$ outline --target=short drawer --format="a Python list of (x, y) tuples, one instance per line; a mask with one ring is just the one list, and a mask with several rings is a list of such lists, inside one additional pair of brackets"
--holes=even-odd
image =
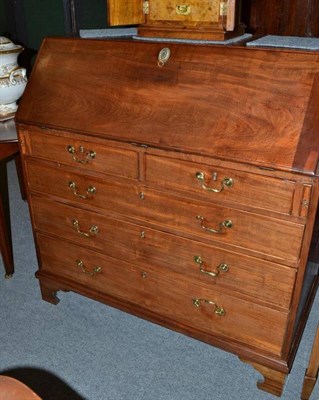
[(234, 295), (242, 294), (276, 307), (289, 308), (296, 275), (295, 269), (256, 258), (246, 256), (173, 235), (123, 221), (71, 206), (51, 201), (44, 197), (32, 196), (32, 205), (34, 225), (36, 229), (97, 250), (113, 257), (143, 266), (155, 268), (164, 274), (168, 272), (176, 273), (176, 280), (186, 279), (196, 283), (218, 288)]
[(153, 313), (175, 323), (179, 323), (189, 328), (224, 337), (280, 355), (287, 321), (287, 313), (278, 311), (226, 295), (214, 289), (210, 289), (182, 280), (178, 281), (169, 277), (164, 277), (154, 271), (141, 268), (128, 263), (101, 255), (75, 245), (67, 244), (63, 241), (38, 235), (38, 241), (40, 252), (42, 273), (48, 272), (57, 276), (71, 279), (74, 283), (123, 300), (140, 308), (148, 309)]
[(136, 152), (127, 148), (116, 146), (109, 141), (107, 145), (85, 137), (80, 139), (78, 134), (71, 137), (66, 137), (62, 134), (58, 135), (51, 133), (51, 134), (36, 130), (31, 130), (29, 134), (31, 153), (30, 155), (48, 160), (73, 166), (86, 170), (90, 170), (135, 179), (138, 177), (138, 156)]
[[(211, 25), (219, 26), (221, 17), (220, 4), (219, 2), (214, 2), (206, 0), (199, 2), (195, 0), (188, 0), (187, 4), (175, 4), (167, 0), (163, 0), (159, 1), (153, 1), (149, 10), (148, 19), (153, 23), (163, 22), (170, 23), (173, 21), (183, 22), (183, 26), (189, 24), (193, 27), (195, 23), (197, 24), (202, 22)], [(228, 12), (229, 18), (234, 18), (230, 15), (235, 12), (233, 6), (229, 7)]]
[(284, 264), (293, 265), (298, 261), (303, 237), (304, 225), (256, 214), (196, 201), (191, 201), (182, 197), (178, 197), (129, 184), (124, 184), (95, 178), (46, 166), (28, 161), (27, 165), (30, 189), (75, 201), (80, 205), (90, 206), (105, 210), (110, 213), (120, 213), (124, 218), (129, 217), (151, 224), (160, 230), (169, 230), (181, 236), (186, 236), (198, 240), (202, 240), (212, 244), (224, 244), (233, 246), (236, 251), (249, 250), (250, 255), (269, 258), (273, 261)]
[(287, 180), (270, 177), (227, 168), (211, 166), (148, 154), (146, 157), (146, 177), (148, 184), (155, 188), (161, 188), (173, 192), (183, 192), (183, 194), (206, 201), (219, 202), (231, 202), (236, 204), (240, 204), (259, 209), (264, 209), (290, 215), (295, 191), (295, 182)]

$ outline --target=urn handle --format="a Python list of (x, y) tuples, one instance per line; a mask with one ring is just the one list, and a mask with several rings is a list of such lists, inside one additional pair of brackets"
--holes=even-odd
[(15, 85), (17, 84), (17, 82), (16, 78), (18, 77), (25, 78), (26, 76), (26, 69), (18, 66), (12, 69), (9, 74), (9, 80), (10, 84)]

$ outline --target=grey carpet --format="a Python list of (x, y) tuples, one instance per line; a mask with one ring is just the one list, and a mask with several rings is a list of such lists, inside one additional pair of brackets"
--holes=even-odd
[(250, 34), (246, 34), (222, 41), (213, 40), (189, 39), (168, 38), (152, 37), (146, 37), (138, 36), (137, 28), (108, 28), (105, 29), (80, 30), (80, 37), (83, 38), (107, 39), (114, 38), (123, 38), (128, 37), (132, 38), (136, 40), (153, 42), (172, 43), (204, 44), (227, 45), (233, 44), (250, 39), (253, 36)]
[(133, 36), (134, 41), (135, 40), (152, 42), (169, 43), (178, 43), (193, 44), (197, 44), (226, 45), (224, 46), (233, 44), (232, 45), (249, 39), (253, 36), (250, 34), (243, 34), (243, 35), (235, 37), (230, 39), (220, 40), (214, 40), (192, 39), (185, 39), (171, 38), (151, 37)]
[(247, 46), (256, 47), (269, 47), (286, 48), (299, 49), (306, 50), (319, 51), (319, 38), (300, 37), (294, 36), (283, 36), (271, 35), (267, 35), (263, 37), (253, 41), (247, 43)]
[(80, 29), (79, 34), (81, 38), (91, 38), (89, 39), (96, 38), (101, 39), (105, 38), (109, 38), (132, 37), (132, 36), (137, 34), (137, 28), (133, 27), (130, 28), (115, 28), (99, 29), (81, 30)]
[[(20, 378), (46, 400), (216, 400), (269, 400), (277, 398), (256, 388), (256, 383), (260, 375), (251, 366), (244, 364), (235, 356), (179, 334), (72, 293), (59, 293), (60, 303), (55, 306), (41, 300), (38, 282), (34, 277), (37, 265), (27, 206), (20, 198), (14, 165), (11, 161), (9, 166), (12, 224), (16, 273), (12, 279), (4, 280), (2, 271), (3, 266), (0, 260), (0, 283), (1, 312), (0, 343), (0, 373)], [(295, 400), (299, 398), (303, 379), (319, 317), (319, 296), (317, 296), (291, 373), (287, 382), (282, 400)], [(310, 399), (319, 399), (318, 384)]]

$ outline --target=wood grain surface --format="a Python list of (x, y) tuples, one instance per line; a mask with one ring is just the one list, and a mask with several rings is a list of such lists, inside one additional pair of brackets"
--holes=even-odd
[[(319, 118), (316, 112), (317, 99), (316, 94), (319, 69), (319, 54), (310, 52), (286, 51), (210, 46), (170, 44), (171, 57), (163, 69), (157, 66), (158, 53), (164, 46), (158, 43), (103, 41), (76, 39), (45, 39), (39, 58), (29, 82), (17, 114), (17, 121), (38, 124), (117, 139), (197, 153), (259, 165), (314, 174), (318, 164), (319, 132)], [(90, 61), (86, 61), (89, 53)]]

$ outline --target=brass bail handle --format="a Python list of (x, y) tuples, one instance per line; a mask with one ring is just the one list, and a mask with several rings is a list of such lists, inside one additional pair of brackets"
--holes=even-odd
[[(229, 188), (233, 187), (234, 183), (234, 180), (231, 178), (225, 177), (221, 182), (221, 187), (219, 188), (214, 188), (206, 186), (205, 182), (206, 180), (205, 173), (203, 172), (196, 172), (195, 175), (197, 179), (200, 183), (202, 188), (207, 191), (210, 192), (218, 193), (222, 192), (225, 188)], [(213, 174), (213, 180), (215, 180), (215, 178), (217, 175), (218, 174)]]
[(82, 260), (78, 259), (76, 261), (77, 268), (78, 266), (82, 271), (84, 273), (88, 275), (93, 277), (94, 276), (97, 274), (102, 272), (102, 268), (98, 266), (93, 268), (93, 270), (91, 271), (88, 270), (84, 264), (84, 262)]
[(204, 268), (204, 263), (203, 259), (199, 256), (195, 255), (197, 256), (194, 256), (194, 262), (199, 265), (199, 269), (201, 273), (206, 274), (213, 277), (217, 277), (218, 276), (220, 272), (228, 272), (229, 270), (228, 264), (224, 263), (220, 263), (215, 270), (216, 271), (210, 271)]
[(214, 313), (219, 316), (225, 316), (226, 312), (225, 309), (217, 305), (216, 302), (210, 300), (198, 298), (193, 298), (192, 301), (194, 306), (198, 308), (200, 308), (203, 302), (205, 304), (212, 305), (214, 308)]
[(68, 184), (70, 189), (75, 196), (82, 199), (88, 199), (92, 197), (96, 192), (96, 188), (94, 186), (90, 185), (86, 190), (87, 195), (80, 194), (78, 191), (76, 183), (72, 181), (71, 180)]
[(74, 146), (70, 145), (68, 145), (67, 148), (68, 154), (69, 152), (72, 156), (72, 159), (77, 162), (83, 164), (87, 164), (88, 162), (96, 157), (96, 152), (92, 150), (88, 150), (87, 152), (83, 146), (79, 146), (78, 150), (76, 150)]
[(202, 229), (211, 233), (217, 234), (221, 234), (226, 233), (226, 230), (232, 228), (233, 224), (234, 223), (230, 220), (226, 220), (222, 222), (219, 223), (219, 227), (218, 229), (214, 229), (206, 226), (207, 219), (202, 216), (199, 215), (195, 218), (200, 221), (201, 227)]
[(191, 6), (187, 4), (179, 4), (175, 6), (175, 11), (177, 15), (187, 15), (191, 14)]
[(91, 226), (88, 233), (81, 230), (80, 227), (79, 221), (75, 219), (73, 219), (72, 222), (72, 224), (76, 231), (81, 235), (85, 237), (90, 237), (95, 236), (97, 235), (99, 230), (98, 227), (99, 226), (93, 225)]

